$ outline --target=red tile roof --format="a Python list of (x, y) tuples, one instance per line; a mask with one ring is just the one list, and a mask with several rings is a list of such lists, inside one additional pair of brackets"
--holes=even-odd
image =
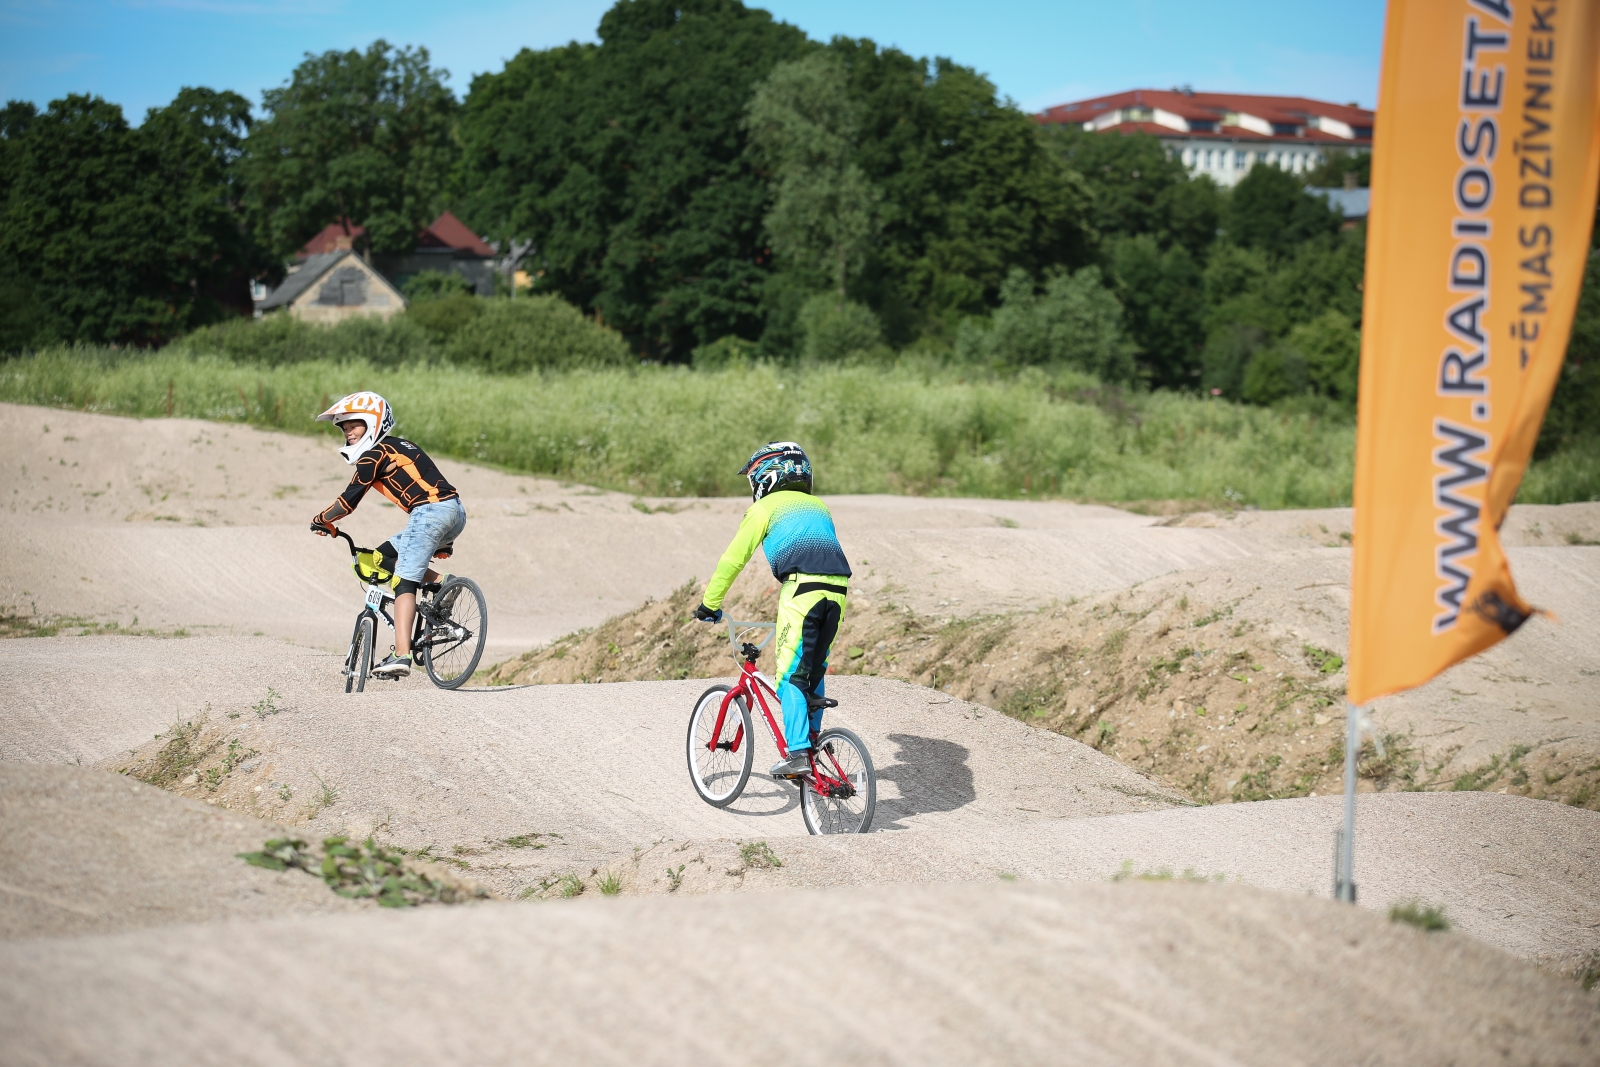
[[(495, 254), (494, 250), (449, 211), (445, 211), (418, 235), (417, 246), (427, 248), (448, 248), (490, 258)], [(350, 224), (347, 219), (331, 223), (304, 244), (297, 258), (303, 259), (309, 256), (329, 253), (339, 249), (341, 240), (359, 238), (366, 232), (362, 226)], [(341, 247), (350, 247), (347, 240)]]
[[(1035, 117), (1043, 123), (1087, 123), (1106, 112), (1139, 106), (1170, 112), (1190, 122), (1215, 122), (1232, 137), (1270, 140), (1269, 136), (1219, 124), (1226, 113), (1233, 112), (1255, 116), (1271, 124), (1298, 127), (1297, 136), (1310, 140), (1347, 143), (1351, 141), (1305, 125), (1312, 116), (1336, 120), (1353, 128), (1370, 129), (1375, 123), (1375, 111), (1302, 97), (1141, 89), (1071, 102), (1046, 109)], [(1155, 123), (1124, 123), (1109, 129), (1126, 130), (1135, 126), (1166, 135), (1182, 132)], [(1204, 136), (1211, 131), (1193, 131), (1195, 136)], [(1363, 142), (1371, 139), (1358, 137)]]
[(447, 247), (486, 257), (495, 255), (494, 250), (449, 211), (445, 211), (419, 235), (418, 245), (422, 247)]
[[(1100, 133), (1147, 133), (1159, 136), (1179, 136), (1201, 140), (1210, 139), (1233, 141), (1256, 141), (1265, 142), (1286, 140), (1287, 136), (1270, 136), (1239, 127), (1219, 125), (1216, 131), (1181, 131), (1153, 122), (1124, 122), (1112, 126), (1101, 128)], [(1307, 128), (1293, 139), (1310, 142), (1346, 145), (1370, 145), (1370, 139), (1348, 139), (1319, 130)]]
[[(362, 226), (350, 224), (347, 219), (331, 223), (304, 244), (299, 254), (300, 258), (316, 255), (330, 253), (339, 249), (340, 240), (347, 237), (351, 239), (358, 238), (364, 235), (365, 231)], [(344, 247), (350, 247), (347, 242)]]

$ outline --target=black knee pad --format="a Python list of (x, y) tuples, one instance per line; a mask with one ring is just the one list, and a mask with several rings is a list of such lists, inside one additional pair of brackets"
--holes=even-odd
[(414, 594), (418, 591), (420, 583), (402, 578), (397, 581), (396, 590), (396, 595)]

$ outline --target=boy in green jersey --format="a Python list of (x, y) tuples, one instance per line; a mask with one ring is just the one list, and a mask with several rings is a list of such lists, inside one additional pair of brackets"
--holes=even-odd
[(782, 706), (787, 756), (770, 770), (773, 777), (808, 772), (812, 736), (820, 730), (828, 657), (845, 609), (851, 569), (839, 543), (830, 512), (812, 493), (812, 469), (805, 452), (794, 442), (773, 442), (757, 450), (740, 472), (748, 477), (753, 499), (730, 546), (722, 556), (694, 617), (707, 622), (721, 621), (721, 606), (731, 585), (760, 545), (775, 578), (782, 582), (777, 611), (776, 666), (777, 690)]

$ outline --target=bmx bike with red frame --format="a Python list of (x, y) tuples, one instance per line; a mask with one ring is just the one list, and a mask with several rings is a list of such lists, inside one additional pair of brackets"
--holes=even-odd
[[(782, 707), (773, 683), (755, 667), (761, 650), (774, 637), (775, 623), (735, 621), (727, 621), (730, 643), (742, 662), (737, 682), (712, 686), (697, 699), (689, 722), (686, 744), (688, 769), (698, 795), (711, 806), (727, 807), (741, 795), (752, 773), (754, 756), (752, 706), (759, 708), (782, 760), (789, 756), (783, 729), (773, 709)], [(875, 810), (876, 794), (875, 770), (865, 745), (852, 731), (835, 726), (813, 734), (808, 771), (785, 777), (801, 788), (800, 806), (805, 826), (811, 835), (862, 833), (869, 831)], [(758, 644), (748, 639), (759, 630), (769, 631)], [(825, 700), (824, 707), (836, 707), (837, 701)]]

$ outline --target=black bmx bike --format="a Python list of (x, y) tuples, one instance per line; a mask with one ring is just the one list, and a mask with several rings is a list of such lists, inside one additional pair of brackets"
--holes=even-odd
[[(486, 601), (479, 587), (472, 579), (452, 574), (440, 583), (422, 583), (417, 591), (417, 606), (410, 646), (414, 662), (420, 659), (432, 683), (443, 689), (457, 689), (473, 676), (486, 642)], [(396, 596), (392, 565), (376, 550), (357, 547), (349, 535), (335, 529), (334, 534), (345, 541), (350, 550), (354, 573), (367, 589), (365, 602), (358, 616), (343, 665), (345, 692), (363, 692), (374, 663), (377, 628), (380, 619), (392, 632), (395, 623), (391, 612)]]

